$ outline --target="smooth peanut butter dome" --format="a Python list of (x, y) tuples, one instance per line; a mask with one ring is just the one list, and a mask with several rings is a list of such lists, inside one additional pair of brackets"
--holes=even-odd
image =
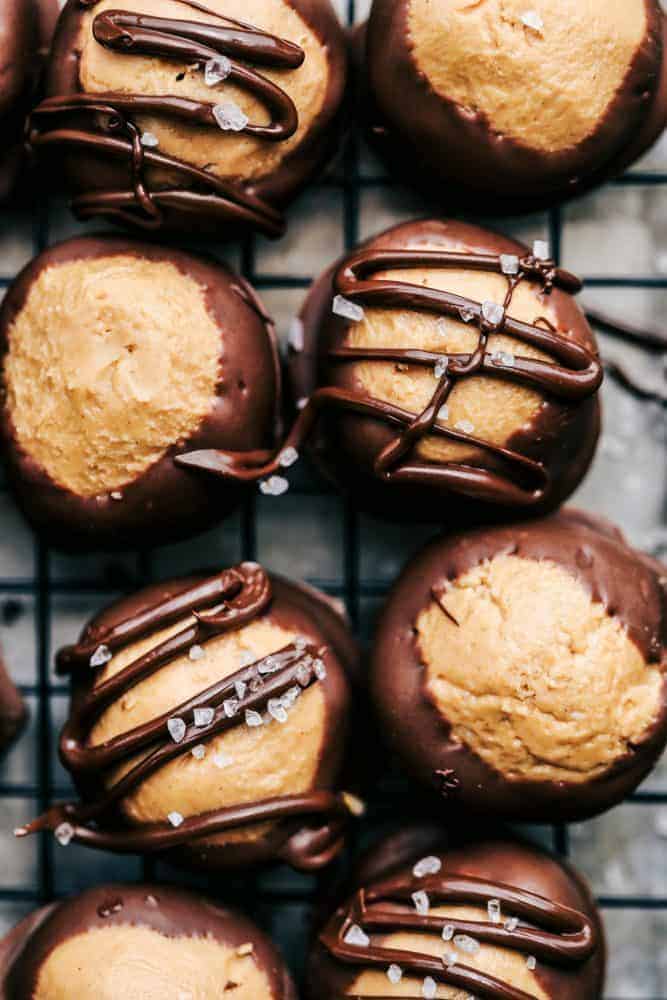
[[(389, 601), (378, 632), (373, 683), (375, 697), (390, 738), (395, 740), (412, 768), (447, 797), (509, 819), (559, 820), (601, 812), (635, 787), (654, 764), (667, 738), (667, 699), (665, 639), (665, 577), (660, 568), (629, 548), (621, 538), (568, 512), (542, 522), (478, 531), (435, 542), (406, 569)], [(387, 648), (399, 639), (399, 650), (388, 662)], [(407, 677), (405, 690), (396, 687)]]
[(222, 265), (167, 248), (101, 237), (70, 240), (39, 255), (17, 278), (5, 298), (0, 316), (2, 344), (3, 420), (10, 470), (19, 499), (30, 520), (60, 547), (104, 547), (109, 544), (148, 544), (200, 530), (233, 508), (239, 499), (238, 489), (218, 490), (176, 467), (172, 458), (189, 442), (224, 441), (243, 451), (272, 443), (280, 385), (273, 325), (249, 286)]
[[(411, 166), (413, 181), (425, 176), (445, 184), (438, 195), (445, 202), (451, 195), (447, 181), (458, 191), (476, 192), (495, 206), (531, 207), (567, 197), (622, 170), (658, 137), (667, 119), (662, 11), (656, 0), (593, 0), (589, 3), (511, 0), (375, 0), (367, 28), (365, 62), (369, 91), (369, 123), (379, 147), (407, 173)], [(417, 149), (422, 156), (410, 156), (408, 148)]]
[(344, 759), (348, 698), (345, 670), (353, 664), (355, 649), (339, 613), (320, 593), (269, 576), (256, 564), (245, 563), (214, 576), (195, 577), (152, 587), (105, 611), (86, 628), (78, 645), (60, 651), (59, 668), (74, 674), (75, 690), (70, 717), (61, 735), (61, 754), (82, 792), (83, 802), (55, 808), (20, 833), (49, 827), (61, 843), (76, 840), (104, 849), (141, 852), (171, 850), (176, 858), (204, 868), (281, 858), (303, 869), (319, 868), (339, 852), (354, 800), (335, 791)]
[(109, 885), (96, 888), (38, 911), (18, 925), (0, 945), (0, 987), (6, 1000), (66, 1000), (74, 996), (83, 1000), (110, 1000), (122, 996), (130, 1000), (209, 1000), (230, 994), (241, 1000), (294, 1000), (296, 993), (279, 954), (254, 924), (242, 916), (188, 892), (164, 886), (142, 885)]

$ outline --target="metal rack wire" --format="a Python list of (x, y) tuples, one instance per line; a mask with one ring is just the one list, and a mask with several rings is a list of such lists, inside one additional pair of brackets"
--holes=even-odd
[[(91, 594), (103, 604), (104, 596), (140, 585), (153, 576), (154, 553), (139, 553), (127, 580), (109, 579), (96, 570), (90, 578), (79, 576), (63, 579), (52, 573), (53, 554), (34, 539), (35, 574), (32, 579), (5, 578), (0, 567), (0, 593), (22, 600), (34, 600), (34, 640), (37, 670), (35, 683), (21, 685), (23, 694), (37, 701), (37, 764), (34, 782), (8, 782), (0, 769), (0, 817), (6, 800), (25, 800), (36, 814), (68, 790), (59, 786), (54, 757), (54, 702), (66, 695), (66, 688), (54, 682), (50, 664), (54, 602), (68, 595)], [(232, 879), (214, 888), (258, 915), (266, 923), (277, 922), (274, 931), (283, 944), (298, 971), (301, 964), (307, 917), (327, 875), (314, 879), (282, 873), (278, 876)], [(344, 600), (355, 628), (369, 629), (369, 607), (385, 593), (386, 581), (369, 577), (362, 569), (360, 556), (363, 522), (357, 513), (340, 501), (342, 553), (341, 573), (338, 579), (313, 579), (309, 581)], [(360, 233), (360, 195), (364, 191), (391, 187), (392, 181), (384, 176), (368, 176), (361, 173), (357, 138), (349, 137), (339, 173), (322, 183), (340, 190), (342, 201), (341, 225), (345, 249), (356, 246)], [(35, 878), (21, 885), (0, 885), (0, 904), (35, 905), (59, 895), (57, 846), (49, 836), (39, 841)], [(249, 237), (241, 249), (241, 268), (250, 282), (263, 293), (283, 289), (306, 290), (313, 276), (290, 273), (266, 274), (258, 269), (255, 239)], [(599, 899), (603, 910), (663, 911), (667, 919), (667, 896), (639, 894), (605, 895)], [(379, 827), (388, 815), (410, 810), (411, 794), (397, 784), (384, 789), (382, 799), (371, 805), (368, 827)], [(238, 521), (240, 557), (251, 559), (263, 555), (258, 549), (258, 522), (255, 499), (249, 499)], [(622, 276), (588, 278), (588, 287), (667, 289), (667, 278)], [(36, 208), (31, 245), (36, 255), (52, 241), (52, 207), (45, 203)], [(631, 185), (667, 189), (667, 173), (635, 172), (617, 181), (617, 186)], [(554, 256), (560, 261), (563, 232), (562, 210), (556, 208), (549, 214), (548, 229)], [(667, 791), (638, 791), (630, 801), (639, 806), (667, 806)], [(293, 491), (316, 502), (323, 489), (319, 483), (302, 476)], [(565, 856), (570, 852), (569, 829), (559, 826), (551, 830), (552, 847)], [(142, 862), (137, 876), (174, 878), (174, 873), (149, 859)], [(283, 934), (287, 922), (275, 918), (291, 907), (298, 911), (298, 931)], [(351, 25), (355, 20), (355, 0), (348, 0), (347, 18)], [(663, 1000), (665, 994), (632, 993), (647, 1000)], [(9, 286), (14, 274), (0, 274), (0, 289)], [(609, 996), (617, 1000), (630, 1000), (615, 992), (611, 982)]]

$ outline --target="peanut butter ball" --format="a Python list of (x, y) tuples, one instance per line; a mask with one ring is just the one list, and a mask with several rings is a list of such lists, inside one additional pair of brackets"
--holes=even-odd
[(667, 742), (667, 576), (663, 567), (632, 549), (615, 529), (571, 510), (548, 519), (505, 527), (490, 528), (439, 538), (408, 564), (392, 592), (379, 622), (373, 656), (371, 691), (387, 736), (413, 774), (436, 789), (453, 806), (506, 820), (548, 822), (581, 820), (610, 808), (635, 789), (653, 767)]
[(73, 693), (70, 717), (60, 737), (61, 757), (81, 792), (82, 802), (55, 807), (18, 834), (49, 828), (64, 845), (71, 840), (117, 852), (169, 851), (174, 860), (203, 869), (280, 859), (306, 871), (327, 864), (342, 848), (346, 824), (359, 805), (355, 796), (337, 790), (345, 753), (349, 695), (346, 671), (356, 664), (356, 649), (339, 610), (321, 593), (267, 574), (258, 564), (245, 563), (212, 576), (200, 575), (152, 586), (104, 610), (84, 630), (78, 644), (59, 651), (58, 670), (72, 675)]
[(166, 886), (110, 884), (97, 887), (40, 909), (21, 921), (0, 944), (0, 993), (5, 1000), (113, 1000), (181, 1000), (185, 997), (209, 1000), (232, 996), (237, 1000), (296, 1000), (296, 991), (279, 952), (248, 918), (187, 891)]
[(531, 250), (513, 240), (463, 223), (431, 219), (403, 224), (382, 233), (334, 265), (315, 284), (293, 329), (290, 372), (299, 414), (281, 447), (272, 455), (240, 456), (219, 450), (183, 451), (177, 463), (207, 471), (225, 481), (261, 479), (278, 472), (286, 454), (307, 447), (324, 473), (362, 509), (390, 518), (462, 524), (549, 511), (561, 503), (580, 482), (592, 459), (599, 431), (598, 389), (603, 375), (593, 334), (572, 296), (581, 286), (577, 278), (555, 266), (546, 244), (538, 240)]
[(466, 196), (473, 210), (534, 210), (584, 191), (623, 171), (652, 145), (667, 123), (667, 66), (663, 55), (665, 23), (659, 0), (589, 0), (530, 0), (374, 0), (360, 56), (367, 90), (367, 116), (371, 136), (380, 151), (413, 184), (430, 186), (441, 204), (456, 203)]
[(8, 291), (0, 311), (0, 349), (2, 353), (2, 430), (9, 475), (19, 503), (34, 527), (58, 548), (85, 549), (154, 544), (200, 531), (231, 512), (243, 496), (238, 484), (214, 483), (174, 464), (173, 456), (187, 446), (223, 446), (244, 452), (272, 444), (279, 406), (280, 380), (274, 326), (249, 284), (222, 265), (171, 248), (101, 237), (73, 239), (46, 251), (29, 264)]
[(0, 168), (0, 205), (7, 201), (14, 192), (24, 160), (23, 137), (26, 116), (35, 100), (58, 10), (57, 0), (3, 0), (0, 10), (0, 50), (2, 57), (0, 68)]
[(499, 1000), (595, 1000), (602, 994), (605, 960), (604, 933), (589, 888), (571, 867), (530, 845), (510, 840), (459, 840), (434, 826), (407, 827), (371, 849), (355, 893), (331, 916), (311, 954), (308, 982), (310, 1000), (335, 1000), (347, 996), (356, 998), (427, 997), (460, 1000), (473, 996)]
[(220, 239), (250, 228), (275, 237), (285, 230), (281, 209), (328, 159), (338, 136), (336, 122), (345, 84), (346, 62), (344, 36), (329, 0), (178, 0), (134, 0), (120, 10), (116, 0), (69, 0), (60, 18), (49, 69), (48, 96), (32, 116), (29, 138), (34, 150), (64, 168), (68, 185), (74, 194), (73, 210), (81, 220), (97, 215), (137, 229), (205, 232)]

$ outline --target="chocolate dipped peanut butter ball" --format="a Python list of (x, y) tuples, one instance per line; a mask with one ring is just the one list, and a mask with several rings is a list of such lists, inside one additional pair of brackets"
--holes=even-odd
[(481, 4), (464, 0), (374, 0), (361, 51), (369, 134), (379, 151), (413, 184), (430, 187), (440, 204), (459, 204), (463, 196), (473, 210), (535, 210), (584, 191), (623, 171), (652, 145), (667, 124), (667, 62), (664, 57), (665, 20), (658, 0), (534, 0), (490, 0)]
[(0, 207), (4, 205), (14, 193), (24, 161), (24, 132), (26, 118), (32, 104), (36, 99), (49, 44), (57, 16), (58, 8), (57, 0), (4, 0), (0, 6), (0, 50), (2, 57), (0, 68), (0, 195)]
[(185, 997), (210, 1000), (231, 996), (238, 1000), (296, 1000), (297, 994), (287, 969), (277, 949), (254, 923), (239, 913), (213, 903), (193, 893), (162, 885), (138, 884), (110, 884), (97, 887), (35, 911), (15, 927), (0, 944), (0, 996), (5, 1000), (119, 1000), (181, 1000)]
[(96, 216), (141, 229), (207, 233), (221, 239), (248, 228), (276, 237), (286, 228), (281, 209), (328, 159), (337, 138), (336, 121), (344, 89), (346, 62), (344, 36), (328, 0), (131, 0), (68, 0), (57, 27), (48, 77), (48, 97), (32, 115), (29, 140), (34, 150), (62, 164), (73, 196), (72, 209), (81, 220)]
[(412, 773), (438, 791), (450, 807), (513, 821), (557, 822), (582, 820), (612, 807), (633, 791), (654, 766), (667, 741), (667, 580), (665, 568), (632, 549), (614, 528), (574, 511), (565, 511), (548, 519), (510, 526), (481, 529), (435, 540), (407, 565), (390, 596), (378, 624), (372, 662), (372, 694), (386, 735)]
[(310, 956), (308, 998), (326, 1000), (397, 997), (496, 1000), (600, 1000), (605, 966), (605, 941), (599, 914), (586, 884), (570, 866), (532, 846), (507, 839), (458, 841), (434, 827), (411, 827), (389, 838), (370, 851), (366, 866), (368, 875), (328, 922)]
[(56, 547), (73, 549), (147, 546), (200, 531), (229, 513), (243, 497), (238, 485), (214, 483), (175, 465), (172, 457), (188, 446), (224, 446), (243, 452), (272, 444), (280, 405), (280, 374), (273, 324), (249, 284), (221, 264), (166, 247), (102, 237), (73, 239), (44, 252), (29, 264), (9, 289), (0, 310), (0, 350), (2, 354), (2, 412), (0, 421), (9, 476), (20, 506), (36, 530)]
[(61, 760), (74, 777), (82, 801), (57, 806), (17, 834), (50, 828), (61, 843), (75, 842), (123, 853), (169, 852), (173, 860), (192, 867), (208, 869), (280, 859), (302, 870), (315, 870), (333, 859), (343, 845), (346, 822), (360, 804), (354, 796), (337, 790), (344, 758), (350, 699), (346, 671), (356, 665), (356, 648), (339, 611), (325, 596), (305, 586), (268, 575), (258, 564), (246, 563), (211, 576), (200, 575), (152, 586), (104, 610), (85, 628), (78, 644), (59, 651), (57, 669), (73, 677), (72, 710), (60, 738)]
[(580, 287), (578, 279), (555, 266), (545, 243), (538, 241), (531, 251), (513, 240), (458, 222), (423, 220), (397, 226), (369, 241), (323, 275), (310, 292), (292, 337), (291, 377), (301, 412), (281, 449), (270, 459), (202, 451), (179, 456), (178, 462), (209, 470), (230, 481), (268, 476), (279, 469), (287, 448), (297, 452), (307, 444), (321, 469), (364, 510), (399, 519), (428, 519), (458, 524), (549, 510), (561, 503), (579, 483), (591, 461), (600, 427), (597, 394), (603, 374), (593, 335), (572, 296)]

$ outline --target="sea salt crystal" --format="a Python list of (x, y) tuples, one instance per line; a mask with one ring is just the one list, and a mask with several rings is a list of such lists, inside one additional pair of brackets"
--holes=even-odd
[(430, 902), (427, 893), (422, 890), (411, 893), (411, 897), (416, 910), (421, 915), (425, 915), (428, 913), (430, 906)]
[(236, 694), (240, 701), (244, 699), (247, 688), (247, 684), (243, 681), (238, 680), (234, 682), (234, 686)]
[(286, 723), (288, 719), (288, 714), (284, 705), (283, 704), (281, 699), (269, 699), (267, 705), (269, 715), (278, 722), (282, 724)]
[(446, 942), (450, 941), (454, 938), (455, 929), (454, 925), (450, 924), (446, 924), (443, 928), (442, 933), (442, 939)]
[(387, 976), (389, 980), (392, 984), (397, 984), (401, 981), (403, 973), (401, 967), (396, 964), (391, 964), (387, 970)]
[(183, 823), (184, 819), (183, 815), (177, 811), (173, 811), (168, 814), (167, 818), (172, 827), (177, 828)]
[(74, 833), (74, 829), (72, 825), (66, 822), (63, 822), (57, 826), (54, 832), (55, 838), (61, 846), (67, 846), (72, 840)]
[(436, 363), (434, 367), (434, 375), (436, 379), (440, 379), (446, 374), (448, 367), (448, 357), (444, 357), (439, 359)]
[(251, 728), (261, 726), (263, 722), (262, 716), (257, 712), (253, 710), (247, 709), (245, 712), (245, 722), (247, 726)]
[(311, 668), (305, 663), (300, 663), (295, 672), (295, 678), (302, 687), (307, 687), (311, 678)]
[(500, 264), (502, 273), (509, 276), (513, 276), (519, 274), (520, 264), (519, 257), (515, 255), (503, 254), (500, 257)]
[(426, 998), (426, 1000), (432, 1000), (436, 997), (437, 989), (435, 980), (430, 976), (423, 979), (422, 990), (422, 997)]
[(158, 146), (159, 142), (158, 138), (154, 134), (150, 132), (144, 132), (141, 136), (141, 145), (148, 148), (153, 148)]
[(530, 10), (521, 15), (521, 20), (524, 26), (539, 34), (542, 34), (544, 27), (544, 23), (538, 12)]
[(213, 106), (212, 112), (216, 122), (222, 131), (240, 132), (247, 126), (249, 119), (241, 109), (233, 102), (226, 102)]
[(443, 405), (438, 412), (438, 419), (445, 421), (449, 420), (449, 408), (447, 405)]
[(213, 721), (215, 714), (214, 708), (208, 707), (204, 707), (202, 708), (195, 708), (193, 713), (194, 723), (195, 726), (200, 728), (209, 726)]
[(452, 939), (455, 946), (465, 953), (473, 955), (479, 952), (480, 948), (479, 942), (467, 935), (457, 935)]
[(98, 646), (92, 655), (89, 662), (91, 667), (95, 667), (102, 666), (109, 662), (112, 658), (112, 654), (108, 646), (103, 644)]
[(123, 499), (123, 495), (121, 491), (112, 491), (110, 494), (111, 499), (115, 501), (120, 501)]
[(284, 449), (279, 458), (279, 465), (284, 468), (289, 468), (297, 462), (299, 457), (298, 452), (295, 448), (290, 446)]
[(284, 692), (280, 699), (280, 701), (284, 708), (288, 710), (292, 707), (301, 694), (301, 688), (297, 686), (293, 686)]
[(495, 352), (490, 356), (494, 364), (501, 365), (508, 367), (513, 367), (515, 363), (515, 356), (510, 352), (500, 350)]
[(205, 655), (203, 647), (199, 645), (194, 645), (189, 649), (188, 656), (191, 661), (196, 661), (200, 659)]
[(206, 749), (203, 744), (199, 744), (192, 748), (191, 753), (194, 758), (198, 760), (203, 759), (206, 753)]
[(221, 751), (220, 751), (214, 755), (212, 759), (215, 766), (221, 769), (227, 767), (233, 763), (233, 758), (229, 755)]
[(456, 422), (455, 429), (459, 430), (466, 434), (473, 434), (475, 427), (471, 422), (467, 420), (461, 420)]
[(236, 951), (236, 955), (240, 957), (246, 956), (250, 954), (254, 951), (254, 946), (252, 942), (247, 942), (237, 947)]
[(167, 720), (167, 728), (172, 740), (176, 743), (180, 743), (184, 739), (186, 732), (186, 725), (183, 719), (176, 717), (172, 717)]
[(297, 400), (297, 410), (302, 411), (306, 407), (309, 401), (308, 397), (302, 397)]
[(289, 483), (286, 478), (272, 474), (267, 480), (262, 480), (259, 484), (260, 492), (265, 495), (275, 496), (279, 496), (287, 492), (289, 488)]
[(257, 668), (260, 674), (271, 674), (280, 670), (282, 665), (280, 660), (277, 656), (269, 655), (260, 661)]
[(488, 323), (494, 326), (498, 326), (503, 322), (505, 315), (505, 309), (501, 304), (487, 300), (482, 305), (482, 316)]
[(326, 667), (323, 661), (319, 658), (314, 660), (313, 665), (313, 670), (318, 680), (322, 681), (326, 678), (327, 674)]
[(488, 900), (487, 909), (489, 918), (492, 923), (499, 923), (501, 919), (501, 912), (500, 901), (496, 899)]
[(454, 966), (457, 962), (457, 955), (453, 952), (449, 952), (443, 956), (443, 960), (448, 968)]
[(236, 715), (239, 709), (239, 702), (236, 698), (231, 698), (223, 701), (223, 709), (227, 717), (230, 718)]
[(530, 955), (526, 960), (526, 966), (530, 971), (534, 971), (536, 967), (537, 963), (535, 956)]
[(362, 947), (368, 947), (370, 944), (370, 939), (358, 924), (352, 924), (346, 932), (344, 938), (344, 942), (350, 945)]
[(514, 917), (506, 919), (504, 926), (507, 931), (512, 932), (517, 928), (519, 923), (518, 918)]
[(476, 316), (476, 312), (473, 308), (469, 307), (461, 307), (459, 310), (459, 315), (464, 323), (469, 323), (473, 321)]
[(413, 874), (415, 878), (422, 878), (429, 875), (437, 874), (442, 869), (442, 862), (438, 857), (432, 856), (427, 856), (418, 861), (413, 868)]
[(533, 256), (538, 260), (550, 260), (550, 248), (548, 242), (541, 240), (536, 240), (533, 244)]
[(366, 806), (362, 799), (352, 793), (347, 791), (342, 791), (342, 798), (348, 810), (353, 816), (360, 817), (364, 815), (366, 811)]
[(225, 80), (230, 74), (232, 70), (232, 63), (226, 56), (222, 55), (210, 59), (205, 63), (204, 72), (204, 81), (207, 86), (212, 87)]
[(294, 317), (291, 321), (288, 333), (288, 345), (295, 353), (299, 353), (303, 351), (304, 347), (304, 328), (302, 320), (298, 317)]
[(333, 300), (332, 306), (332, 310), (334, 314), (355, 322), (360, 322), (364, 317), (364, 311), (361, 306), (347, 299), (341, 295), (336, 295)]

